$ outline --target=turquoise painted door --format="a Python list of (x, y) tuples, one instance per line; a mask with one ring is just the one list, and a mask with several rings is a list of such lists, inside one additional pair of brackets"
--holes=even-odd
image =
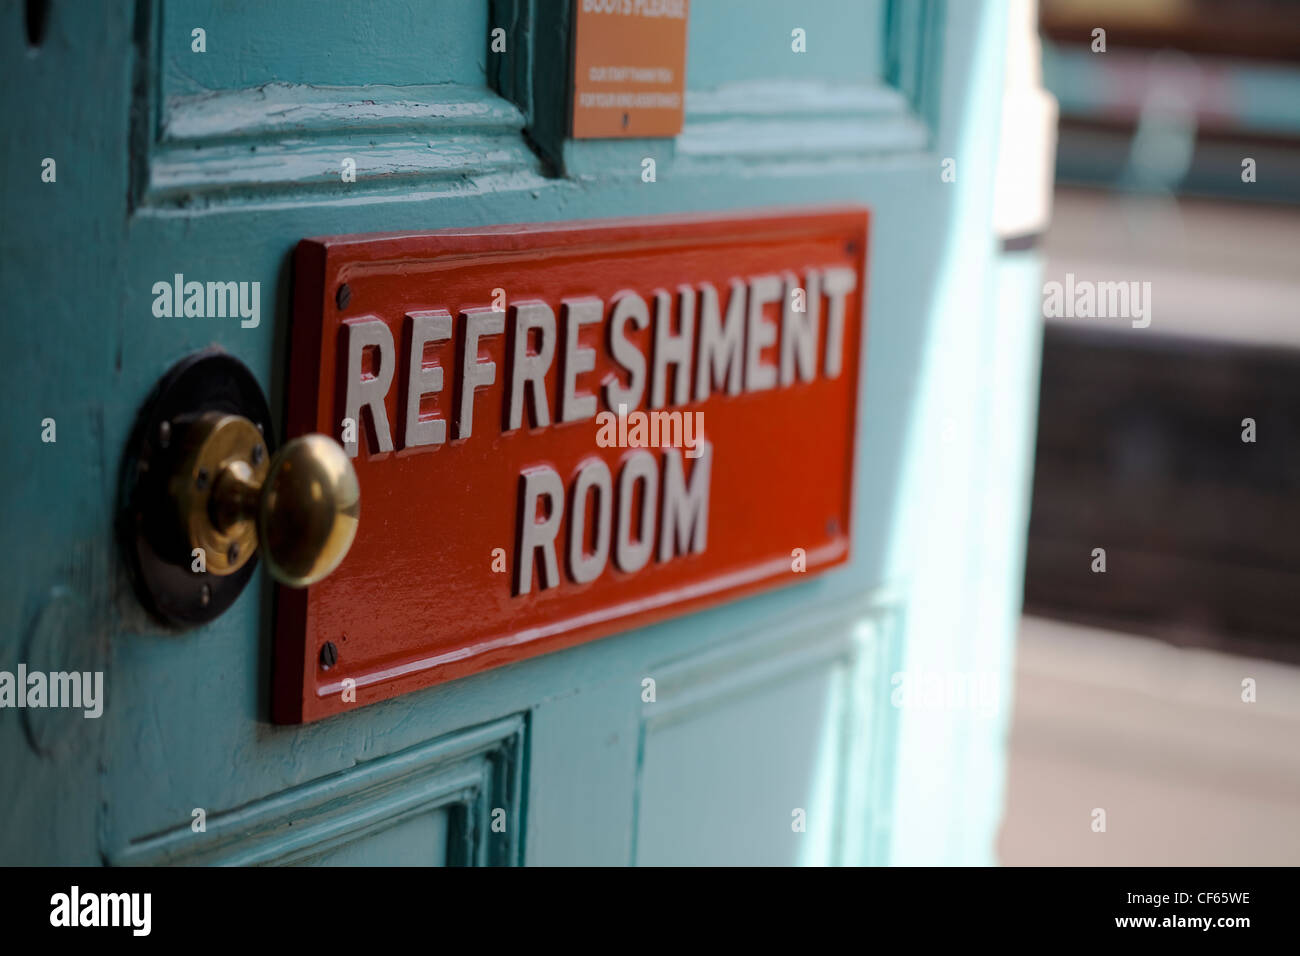
[[(0, 669), (103, 672), (103, 715), (52, 709), (0, 710), (0, 863), (564, 864), (985, 862), (998, 819), (1003, 719), (897, 705), (900, 682), (925, 673), (1006, 676), (1017, 597), (1034, 348), (1030, 316), (1007, 311), (991, 212), (1001, 86), (1003, 6), (938, 0), (696, 1), (690, 9), (685, 130), (676, 139), (572, 141), (564, 136), (567, 7), (544, 0), (229, 3), (224, 0), (149, 0), (103, 4), (40, 0), (0, 10), (0, 83), (6, 120), (0, 274), (6, 291), (0, 619)], [(179, 634), (160, 628), (138, 605), (115, 541), (117, 471), (135, 415), (156, 381), (176, 360), (215, 343), (251, 367), (282, 425), (292, 249), (303, 236), (844, 203), (872, 209), (868, 315), (858, 417), (852, 563), (767, 593), (297, 727), (269, 721), (273, 589), (262, 573), (215, 622)], [(155, 317), (152, 287), (177, 275), (261, 284), (259, 321)], [(505, 30), (505, 53), (490, 48), (495, 28)], [(642, 180), (645, 157), (657, 162), (655, 182)]]

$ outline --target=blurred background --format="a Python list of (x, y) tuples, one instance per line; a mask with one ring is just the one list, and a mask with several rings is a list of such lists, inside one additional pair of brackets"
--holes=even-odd
[[(1125, 318), (1046, 318), (1037, 445), (1006, 809), (997, 852), (1003, 864), (1300, 864), (1300, 189), (1300, 2), (1288, 0), (1041, 0), (1044, 83), (1061, 105), (1055, 188), (1043, 281), (1150, 281), (1151, 326), (1137, 329)], [(1105, 810), (1105, 832), (1079, 825), (1098, 809)], [(1105, 572), (1096, 568), (1095, 548), (1105, 551)]]

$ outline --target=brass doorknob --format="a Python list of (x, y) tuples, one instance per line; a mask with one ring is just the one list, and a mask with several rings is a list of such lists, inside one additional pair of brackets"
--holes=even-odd
[[(121, 459), (117, 534), (136, 595), (157, 620), (176, 630), (211, 623), (232, 606), (252, 578), (259, 553), (275, 578), (288, 586), (303, 587), (324, 578), (340, 564), (354, 540), (359, 516), (359, 484), (351, 463), (341, 447), (323, 435), (310, 435), (288, 442), (276, 452), (273, 421), (258, 379), (242, 361), (216, 347), (184, 356), (161, 377), (139, 411)], [(281, 595), (280, 608), (294, 608), (297, 597)]]
[(203, 549), (208, 574), (236, 574), (259, 549), (271, 575), (283, 584), (301, 588), (323, 579), (338, 567), (352, 544), (359, 520), (360, 490), (355, 471), (343, 448), (326, 435), (312, 434), (289, 441), (273, 456), (268, 456), (263, 435), (252, 421), (240, 415), (214, 411), (201, 414), (186, 428), (180, 464), (168, 483), (181, 525), (192, 549)]

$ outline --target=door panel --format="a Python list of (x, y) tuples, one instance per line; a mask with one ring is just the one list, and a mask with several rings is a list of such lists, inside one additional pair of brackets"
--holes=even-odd
[(866, 693), (886, 668), (893, 623), (888, 612), (859, 605), (850, 611), (769, 626), (765, 632), (665, 666), (658, 671), (657, 700), (642, 706), (635, 862), (650, 865), (775, 865), (857, 863), (867, 857), (857, 810), (874, 802), (861, 788), (872, 779), (866, 763), (895, 727), (879, 696)]
[(521, 790), (527, 719), (517, 716), (450, 735), (378, 759), (361, 761), (353, 768), (278, 792), (246, 806), (203, 813), (201, 830), (193, 810), (191, 824), (134, 841), (109, 862), (131, 865), (171, 863), (238, 865), (294, 864), (329, 865), (443, 865), (508, 864), (518, 862), (520, 846)]
[[(280, 0), (274, 4), (232, 3), (222, 0), (153, 0), (146, 6), (156, 28), (163, 100), (181, 96), (206, 96), (218, 91), (251, 90), (270, 84), (305, 84), (319, 87), (414, 86), (449, 83), (485, 87), (489, 14), (487, 2), (412, 3), (395, 0), (331, 4), (327, 11), (311, 0)], [(194, 55), (195, 29), (204, 30), (205, 55)]]

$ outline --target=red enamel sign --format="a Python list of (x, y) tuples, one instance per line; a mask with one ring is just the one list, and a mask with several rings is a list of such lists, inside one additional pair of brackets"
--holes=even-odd
[(802, 578), (848, 560), (855, 413), (864, 310), (867, 213), (859, 208), (818, 212), (525, 225), (304, 240), (297, 249), (287, 438), (315, 431), (333, 435), (352, 454), (361, 489), (361, 522), (351, 551), (333, 575), (305, 590), (278, 589), (274, 715), (279, 722), (308, 721)]

